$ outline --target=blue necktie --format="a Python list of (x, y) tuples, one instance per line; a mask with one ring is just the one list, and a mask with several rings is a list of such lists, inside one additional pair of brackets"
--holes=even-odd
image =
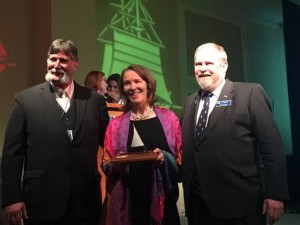
[(199, 141), (200, 137), (206, 126), (207, 119), (208, 115), (210, 100), (211, 95), (212, 97), (212, 93), (208, 92), (207, 91), (202, 97), (204, 101), (203, 107), (200, 114), (196, 127), (195, 126), (196, 138), (197, 142)]

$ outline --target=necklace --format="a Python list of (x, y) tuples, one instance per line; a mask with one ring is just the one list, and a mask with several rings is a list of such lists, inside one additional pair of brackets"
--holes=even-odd
[(134, 113), (131, 111), (131, 118), (134, 120), (143, 120), (149, 117), (149, 116), (152, 112), (153, 111), (153, 107), (150, 107), (144, 114), (140, 115), (138, 115)]

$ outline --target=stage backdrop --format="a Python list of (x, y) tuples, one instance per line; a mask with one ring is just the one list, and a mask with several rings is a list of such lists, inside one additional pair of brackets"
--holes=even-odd
[(157, 80), (157, 95), (159, 100), (158, 104), (173, 109), (179, 116), (187, 95), (199, 89), (193, 74), (193, 61), (194, 49), (204, 42), (214, 41), (223, 45), (229, 54), (229, 78), (235, 81), (247, 81), (261, 83), (265, 88), (271, 101), (275, 119), (281, 131), (288, 155), (292, 153), (290, 121), (288, 95), (285, 66), (284, 49), (281, 26), (271, 21), (266, 22), (248, 14), (241, 16), (243, 11), (237, 8), (228, 7), (223, 1), (211, 0), (95, 0), (42, 0), (10, 1), (0, 0), (1, 7), (0, 20), (0, 145), (2, 150), (4, 131), (13, 103), (13, 97), (16, 92), (44, 81), (44, 76), (46, 72), (46, 54), (51, 41), (57, 38), (65, 38), (72, 39), (77, 45), (79, 49), (79, 68), (74, 79), (82, 85), (86, 75), (90, 70), (102, 70), (107, 76), (113, 73), (119, 73), (127, 66), (132, 63), (142, 64), (148, 67), (153, 73)]

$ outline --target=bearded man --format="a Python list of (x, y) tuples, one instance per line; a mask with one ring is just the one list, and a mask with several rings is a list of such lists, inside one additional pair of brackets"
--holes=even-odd
[(233, 82), (226, 78), (226, 74), (228, 66), (227, 55), (223, 47), (214, 43), (209, 43), (199, 46), (195, 52), (194, 61), (195, 78), (200, 87), (199, 91), (188, 97), (183, 113), (182, 124), (183, 145), (182, 166), (182, 172), (184, 195), (186, 214), (188, 218), (189, 225), (265, 225), (267, 220), (268, 224), (274, 224), (283, 212), (283, 201), (288, 199), (286, 165), (282, 140), (278, 129), (273, 119), (270, 105), (266, 93), (260, 84), (240, 82)]
[(78, 67), (78, 49), (71, 40), (57, 39), (51, 45), (48, 52), (46, 82), (24, 90), (15, 95), (15, 105), (7, 125), (2, 158), (2, 175), (3, 197), (2, 204), (7, 214), (9, 224), (42, 225), (60, 225), (64, 224), (81, 225), (96, 225), (101, 214), (101, 192), (99, 187), (100, 175), (97, 168), (97, 152), (99, 145), (103, 145), (104, 135), (109, 119), (104, 98), (99, 94), (77, 84), (74, 80), (74, 75)]

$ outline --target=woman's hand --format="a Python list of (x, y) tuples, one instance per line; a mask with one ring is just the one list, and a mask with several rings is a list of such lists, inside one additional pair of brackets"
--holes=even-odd
[(164, 155), (160, 149), (158, 148), (157, 148), (152, 151), (156, 153), (157, 153), (157, 157), (154, 161), (154, 167), (160, 167), (164, 162)]

